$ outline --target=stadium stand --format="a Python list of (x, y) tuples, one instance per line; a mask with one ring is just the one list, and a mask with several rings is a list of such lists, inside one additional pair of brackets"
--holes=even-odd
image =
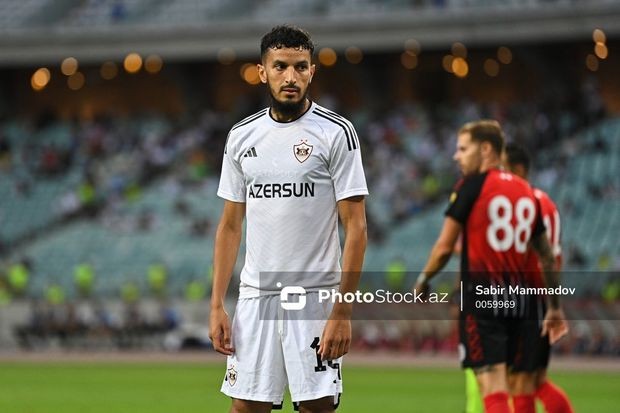
[[(499, 118), (510, 137), (535, 151), (533, 182), (554, 197), (561, 211), (566, 270), (564, 284), (578, 287), (581, 296), (566, 309), (577, 323), (573, 335), (559, 351), (593, 354), (618, 352), (620, 340), (613, 321), (620, 316), (613, 272), (620, 270), (620, 180), (620, 121), (604, 109), (601, 92), (590, 76), (556, 77), (564, 66), (553, 66), (554, 50), (528, 48), (529, 31), (505, 30), (502, 39), (512, 41), (528, 62), (550, 57), (542, 63), (520, 66), (507, 76), (515, 84), (476, 100), (467, 96), (475, 89), (484, 89), (489, 79), (480, 71), (485, 58), (475, 53), (496, 54), (491, 25), (478, 26), (480, 38), (473, 37), (470, 63), (483, 77), (471, 76), (470, 89), (440, 76), (441, 58), (453, 40), (451, 28), (467, 37), (478, 30), (463, 30), (467, 16), (478, 25), (493, 20), (527, 22), (538, 37), (543, 27), (568, 27), (565, 32), (549, 35), (569, 41), (585, 33), (589, 42), (592, 28), (575, 29), (563, 19), (618, 15), (618, 3), (602, 0), (583, 2), (566, 0), (442, 1), (313, 0), (301, 3), (290, 0), (247, 1), (197, 0), (9, 0), (0, 2), (0, 30), (15, 42), (0, 40), (0, 63), (11, 65), (0, 91), (14, 97), (26, 94), (11, 85), (29, 77), (33, 63), (58, 61), (83, 46), (80, 68), (99, 94), (144, 95), (143, 100), (167, 100), (171, 94), (154, 92), (146, 76), (119, 74), (119, 84), (101, 82), (98, 65), (132, 48), (158, 52), (169, 39), (170, 77), (165, 78), (182, 97), (179, 113), (153, 105), (124, 114), (122, 98), (116, 110), (97, 109), (83, 116), (79, 93), (69, 94), (57, 87), (50, 102), (70, 100), (80, 109), (48, 114), (45, 105), (30, 107), (43, 93), (11, 105), (0, 101), (0, 293), (12, 266), (24, 262), (30, 274), (25, 298), (15, 298), (20, 309), (33, 299), (33, 320), (38, 310), (73, 314), (67, 309), (80, 300), (73, 270), (87, 261), (95, 270), (94, 297), (114, 306), (115, 321), (105, 327), (110, 346), (142, 345), (121, 334), (124, 319), (132, 320), (133, 298), (148, 305), (159, 299), (151, 290), (147, 275), (152, 264), (163, 264), (167, 270), (166, 296), (177, 302), (188, 302), (188, 286), (195, 282), (208, 286), (214, 231), (223, 202), (215, 196), (222, 147), (229, 125), (261, 107), (256, 93), (244, 101), (237, 96), (246, 92), (228, 77), (211, 75), (240, 70), (246, 56), (256, 57), (255, 34), (296, 9), (299, 22), (311, 22), (340, 55), (354, 38), (364, 51), (364, 67), (350, 65), (340, 72), (325, 65), (318, 69), (334, 83), (316, 81), (318, 102), (325, 101), (352, 120), (362, 141), (369, 189), (368, 214), (370, 243), (366, 257), (366, 270), (377, 274), (362, 282), (365, 288), (386, 288), (392, 281), (382, 272), (396, 261), (407, 272), (400, 285), (407, 289), (423, 263), (440, 228), (446, 199), (458, 175), (452, 163), (454, 131), (465, 121), (485, 117)], [(357, 345), (363, 349), (400, 348), (413, 351), (453, 351), (454, 345), (448, 308), (440, 309), (439, 323), (359, 323)], [(405, 40), (419, 34), (428, 66), (410, 76), (387, 70), (399, 59)], [(519, 94), (515, 85), (538, 88), (523, 79), (539, 69), (547, 80), (544, 91)], [(231, 66), (219, 65), (214, 59), (229, 40), (239, 59)], [(330, 86), (360, 76), (360, 91), (329, 94)], [(23, 346), (36, 345), (37, 330), (23, 322), (18, 336)], [(458, 259), (453, 259), (437, 288), (450, 290)], [(203, 109), (214, 103), (209, 98), (232, 102), (226, 114)], [(90, 344), (76, 328), (77, 338), (66, 346)], [(612, 305), (596, 301), (607, 287)], [(561, 24), (547, 25), (546, 15), (559, 15)], [(44, 330), (56, 338), (68, 334), (62, 330)], [(66, 80), (52, 67), (53, 82)], [(215, 89), (206, 99), (198, 98), (203, 89)], [(157, 321), (159, 312), (151, 307), (149, 319)], [(371, 33), (364, 37), (348, 31), (354, 29)], [(617, 26), (610, 26), (610, 39), (618, 32)], [(97, 332), (101, 326), (94, 322), (87, 328)], [(197, 291), (198, 300), (205, 300), (205, 291)], [(374, 77), (388, 82), (374, 86)], [(49, 39), (59, 48), (44, 47)]]
[[(142, 279), (149, 264), (161, 258), (175, 274), (174, 291), (179, 294), (184, 284), (208, 268), (213, 239), (213, 225), (217, 221), (221, 201), (215, 196), (216, 176), (207, 175), (196, 182), (183, 182), (183, 177), (190, 169), (175, 169), (174, 164), (186, 159), (196, 144), (178, 142), (169, 148), (169, 158), (155, 180), (135, 163), (166, 149), (165, 138), (152, 148), (147, 145), (149, 133), (164, 137), (168, 125), (136, 121), (133, 130), (140, 135), (137, 146), (110, 152), (97, 161), (97, 168), (86, 170), (82, 175), (96, 174), (95, 190), (99, 198), (97, 213), (82, 215), (13, 251), (11, 257), (29, 256), (37, 267), (32, 288), (41, 296), (47, 277), (61, 277), (85, 258), (92, 259), (98, 273), (105, 274), (105, 284), (98, 287), (109, 293), (117, 291), (123, 277)], [(419, 107), (405, 115), (388, 116), (382, 125), (371, 121), (362, 132), (376, 149), (367, 153), (368, 179), (378, 196), (369, 199), (369, 215), (382, 218), (373, 223), (375, 237), (368, 252), (367, 269), (382, 271), (393, 257), (405, 257), (405, 266), (415, 272), (431, 248), (431, 239), (420, 234), (437, 234), (441, 225), (445, 197), (456, 177), (451, 162), (427, 162), (431, 160), (449, 159), (451, 148), (429, 133), (430, 125), (410, 120), (426, 118)], [(543, 187), (557, 200), (563, 213), (564, 246), (578, 245), (587, 259), (586, 266), (573, 263), (568, 246), (567, 269), (596, 270), (597, 258), (606, 251), (618, 251), (617, 231), (620, 219), (614, 205), (619, 195), (617, 177), (612, 172), (617, 169), (617, 142), (620, 126), (617, 121), (605, 121), (562, 143), (563, 151), (552, 152), (556, 163), (577, 143), (579, 149), (565, 163), (563, 175)], [(28, 195), (11, 197), (11, 202), (3, 202), (2, 211), (7, 223), (1, 231), (4, 242), (9, 243), (20, 235), (36, 232), (65, 217), (60, 206), (70, 190), (80, 182), (79, 162), (75, 161), (60, 176), (51, 181), (33, 179)], [(59, 136), (67, 136), (67, 129), (53, 125), (41, 138), (42, 147), (60, 140)], [(14, 192), (17, 184), (4, 176), (2, 183), (8, 194)], [(592, 289), (601, 289), (605, 279), (583, 281)], [(424, 190), (426, 178), (438, 181), (430, 190)], [(598, 138), (611, 150), (598, 150)], [(19, 165), (15, 165), (10, 177), (18, 176)], [(388, 162), (393, 168), (372, 168)], [(580, 278), (576, 275), (566, 281), (579, 283)], [(407, 151), (390, 151), (390, 145)], [(69, 288), (71, 279), (63, 282)], [(67, 251), (66, 245), (76, 246)], [(413, 131), (408, 125), (417, 125)]]

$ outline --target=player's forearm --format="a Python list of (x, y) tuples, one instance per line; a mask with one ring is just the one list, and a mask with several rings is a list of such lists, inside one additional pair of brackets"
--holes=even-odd
[[(543, 279), (547, 287), (554, 288), (559, 286), (560, 273), (557, 269), (558, 267), (550, 245), (546, 237), (547, 236), (540, 236), (533, 240), (532, 241), (532, 245), (538, 255), (543, 271)], [(558, 295), (548, 295), (549, 306), (555, 309), (559, 308), (560, 302)]]
[(438, 272), (447, 264), (453, 252), (462, 228), (460, 222), (448, 215), (445, 220), (440, 234), (432, 249), (426, 264), (423, 269), (418, 279), (416, 285), (425, 284)]
[[(542, 263), (543, 268), (543, 272), (545, 283), (547, 287), (555, 288), (559, 286), (559, 272), (555, 268), (553, 260), (550, 261), (552, 262)], [(552, 294), (547, 296), (550, 307), (555, 309), (559, 308), (560, 304), (560, 300), (558, 295)]]
[(426, 275), (426, 280), (428, 281), (433, 277), (446, 265), (450, 258), (452, 253), (452, 248), (445, 247), (440, 244), (435, 244), (432, 250), (428, 260), (422, 271), (422, 273)]
[[(367, 241), (367, 234), (365, 221), (360, 220), (355, 223), (351, 223), (345, 227), (345, 242), (343, 252), (342, 271), (339, 291), (343, 294), (349, 292), (355, 292), (358, 287), (362, 269)], [(352, 310), (352, 304), (343, 302), (334, 304), (333, 312), (341, 316), (350, 317)]]
[(211, 307), (218, 307), (223, 306), (225, 297), (232, 275), (238, 252), (242, 234), (241, 229), (234, 229), (221, 224), (217, 231), (214, 249), (214, 265), (213, 282), (211, 300)]

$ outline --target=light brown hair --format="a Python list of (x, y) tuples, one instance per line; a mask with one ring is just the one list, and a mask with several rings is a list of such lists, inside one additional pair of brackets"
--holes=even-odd
[(463, 133), (469, 133), (471, 137), (471, 140), (479, 143), (486, 142), (490, 143), (494, 151), (499, 155), (501, 155), (504, 148), (504, 143), (505, 141), (504, 134), (499, 123), (495, 120), (484, 119), (477, 121), (469, 122), (463, 125), (459, 131), (459, 135)]

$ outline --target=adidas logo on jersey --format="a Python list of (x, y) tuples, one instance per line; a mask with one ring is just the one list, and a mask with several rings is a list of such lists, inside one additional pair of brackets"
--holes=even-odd
[(255, 149), (255, 147), (251, 147), (246, 153), (244, 156), (245, 157), (257, 157), (257, 153)]

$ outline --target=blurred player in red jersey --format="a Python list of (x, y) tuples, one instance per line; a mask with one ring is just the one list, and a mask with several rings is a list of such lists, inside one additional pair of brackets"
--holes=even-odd
[[(474, 368), (487, 413), (510, 413), (507, 377), (508, 367), (515, 371), (522, 371), (522, 353), (517, 347), (522, 328), (529, 315), (529, 303), (525, 296), (510, 292), (510, 287), (526, 285), (527, 254), (530, 247), (539, 253), (544, 270), (546, 286), (555, 288), (558, 284), (551, 247), (547, 239), (536, 199), (528, 183), (522, 179), (501, 169), (501, 156), (504, 146), (504, 137), (499, 123), (490, 119), (465, 124), (458, 132), (457, 146), (454, 158), (464, 176), (451, 196), (443, 227), (415, 287), (418, 292), (427, 290), (429, 281), (448, 261), (462, 232), (461, 274), (463, 285), (462, 310), (460, 314), (461, 358), (463, 368)], [(543, 329), (553, 340), (558, 338), (564, 316), (557, 296), (550, 296)], [(514, 399), (515, 412), (534, 413), (534, 399), (517, 395)]]
[[(536, 297), (534, 314), (539, 314), (529, 321), (531, 332), (525, 345), (529, 349), (528, 353), (537, 368), (534, 372), (526, 372), (510, 375), (509, 380), (511, 391), (518, 394), (530, 394), (540, 399), (548, 413), (572, 413), (573, 411), (569, 400), (564, 392), (547, 378), (547, 368), (549, 363), (550, 345), (548, 338), (540, 335), (542, 318), (546, 308), (545, 300), (540, 297)], [(560, 217), (557, 207), (546, 193), (534, 187), (534, 194), (539, 203), (543, 220), (545, 224), (547, 236), (551, 244), (557, 271), (561, 270), (562, 260), (562, 254), (560, 242)], [(530, 166), (530, 154), (522, 147), (513, 143), (506, 144), (503, 160), (506, 168), (516, 175), (527, 180)], [(538, 256), (532, 251), (528, 251), (528, 284), (538, 287), (544, 286)], [(568, 325), (564, 324), (564, 330), (568, 332)]]

